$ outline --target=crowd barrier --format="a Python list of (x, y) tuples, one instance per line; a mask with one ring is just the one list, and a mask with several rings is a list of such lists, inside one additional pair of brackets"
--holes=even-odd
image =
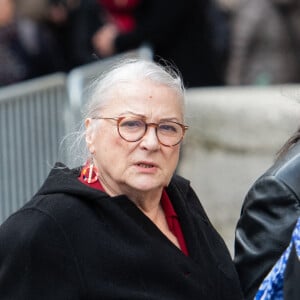
[(59, 140), (65, 134), (66, 120), (63, 116), (63, 112), (65, 111), (68, 104), (68, 97), (66, 87), (66, 78), (65, 74), (55, 74), (27, 82), (25, 82), (0, 89), (0, 164), (1, 168), (0, 177), (0, 222), (19, 207), (36, 192), (49, 171), (49, 166), (57, 159)]
[(77, 126), (81, 113), (80, 108), (84, 100), (84, 91), (91, 82), (110, 65), (125, 57), (152, 59), (151, 51), (145, 47), (106, 59), (97, 61), (74, 69), (69, 74), (59, 73), (0, 88), (0, 165), (1, 169), (0, 176), (0, 224), (9, 216), (33, 196), (41, 185), (55, 162), (60, 161), (68, 162), (69, 158), (65, 152), (60, 150), (60, 144), (64, 137)]
[(104, 71), (110, 66), (125, 58), (134, 58), (139, 57), (148, 60), (152, 60), (152, 52), (148, 46), (144, 46), (136, 50), (128, 52), (103, 60), (99, 62), (88, 64), (82, 67), (76, 68), (69, 73), (67, 80), (68, 90), (69, 92), (70, 106), (72, 110), (70, 114), (70, 118), (72, 121), (71, 125), (73, 128), (77, 126), (81, 118), (81, 108), (88, 93), (88, 89), (94, 81), (98, 78), (100, 74)]

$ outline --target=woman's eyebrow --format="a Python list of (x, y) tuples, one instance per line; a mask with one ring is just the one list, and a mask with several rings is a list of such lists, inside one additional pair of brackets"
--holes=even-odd
[(171, 117), (167, 118), (163, 118), (159, 120), (161, 121), (167, 121), (180, 122), (180, 119), (177, 117)]
[[(135, 112), (128, 110), (129, 111), (125, 111), (119, 114), (121, 115), (119, 116), (132, 115), (136, 117), (141, 117), (139, 118), (146, 119), (147, 117), (145, 115)], [(159, 122), (171, 121), (176, 122), (181, 122), (181, 120), (177, 117), (167, 117), (159, 119)]]
[(139, 117), (145, 118), (145, 115), (135, 112), (131, 111), (127, 110), (129, 111), (125, 111), (119, 114), (122, 115), (133, 115)]

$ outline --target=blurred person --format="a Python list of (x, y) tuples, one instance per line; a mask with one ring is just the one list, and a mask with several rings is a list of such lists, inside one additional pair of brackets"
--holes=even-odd
[(288, 140), (281, 149), (275, 162), (252, 186), (246, 196), (242, 208), (241, 215), (237, 224), (235, 242), (235, 253), (234, 260), (239, 276), (244, 294), (246, 300), (254, 298), (261, 284), (276, 262), (289, 245), (293, 230), (300, 215), (300, 127)]
[[(130, 23), (129, 29), (120, 28), (116, 22), (116, 18), (107, 18), (107, 14), (104, 13), (103, 24), (93, 36), (93, 44), (97, 54), (102, 58), (109, 56), (145, 45), (151, 48), (154, 54), (154, 59), (159, 61), (162, 58), (175, 63), (181, 71), (187, 87), (204, 86), (210, 86), (223, 84), (222, 61), (219, 56), (219, 49), (216, 50), (214, 42), (215, 32), (210, 31), (213, 29), (223, 30), (226, 24), (220, 14), (216, 14), (218, 8), (213, 1), (195, 0), (184, 1), (178, 0), (174, 1), (144, 0), (120, 1), (97, 0), (104, 12), (112, 12), (112, 2), (115, 14), (117, 5), (121, 16)], [(212, 26), (213, 22), (222, 22), (222, 26)]]
[(85, 63), (85, 61), (78, 60), (75, 54), (83, 48), (82, 44), (77, 43), (76, 41), (78, 38), (79, 33), (81, 24), (77, 24), (78, 21), (77, 16), (80, 12), (82, 0), (48, 0), (48, 6), (47, 15), (45, 19), (46, 26), (48, 27), (58, 48), (58, 54), (61, 58), (62, 62), (62, 69), (67, 72), (81, 64)]
[(15, 19), (16, 12), (16, 8), (14, 0), (0, 0), (0, 49), (0, 86), (4, 86), (10, 84), (23, 80), (30, 77), (30, 67), (28, 63), (27, 55), (26, 50), (22, 44), (19, 38), (19, 34), (17, 25)]
[(69, 147), (75, 160), (78, 155), (82, 160), (82, 165), (72, 170), (60, 163), (56, 164), (43, 185), (31, 201), (7, 219), (0, 227), (0, 300), (13, 299), (108, 299), (141, 299), (174, 300), (179, 299), (242, 300), (238, 277), (228, 250), (224, 242), (210, 222), (188, 180), (174, 174), (178, 162), (181, 143), (188, 128), (184, 122), (184, 103), (185, 93), (181, 78), (173, 69), (163, 67), (151, 61), (137, 60), (125, 60), (111, 68), (95, 82), (94, 88), (86, 104), (82, 130), (75, 135), (75, 144), (79, 148)]
[(299, 59), (300, 47), (300, 4), (298, 0), (243, 0), (236, 11), (232, 23), (232, 41), (226, 78), (226, 82), (230, 85), (263, 85), (300, 82), (300, 63)]
[[(105, 26), (113, 26), (119, 32), (129, 32), (133, 31), (136, 26), (135, 11), (140, 3), (140, 0), (98, 0), (99, 5), (103, 8), (103, 17), (105, 20)], [(111, 53), (107, 55), (111, 55)]]
[(60, 46), (60, 50), (65, 63), (66, 71), (70, 71), (71, 69), (94, 61), (98, 59), (94, 54), (93, 48), (90, 40), (92, 35), (100, 25), (101, 23), (100, 19), (101, 11), (95, 0), (48, 0), (49, 6), (47, 24), (50, 28), (56, 40)]
[[(2, 86), (37, 77), (62, 70), (62, 60), (55, 41), (49, 30), (44, 26), (43, 21), (47, 14), (44, 10), (48, 7), (38, 0), (31, 0), (26, 2), (17, 0), (0, 0), (6, 8), (0, 11), (1, 24), (0, 31), (0, 57), (1, 63), (0, 74), (0, 83)], [(7, 17), (1, 17), (7, 13)], [(36, 7), (35, 3), (40, 3)], [(33, 10), (30, 9), (32, 6)]]
[(67, 71), (71, 70), (71, 69), (97, 60), (100, 58), (95, 55), (91, 40), (91, 37), (94, 33), (102, 24), (101, 18), (102, 10), (96, 0), (48, 0), (49, 4), (48, 24), (56, 39), (61, 47), (62, 54), (66, 63)]
[(32, 68), (34, 69), (34, 77), (40, 76), (64, 70), (64, 62), (62, 58), (60, 48), (54, 36), (47, 23), (49, 12), (49, 0), (30, 0), (24, 1), (20, 0), (16, 0), (17, 6), (17, 14), (20, 31), (20, 36), (30, 56)]

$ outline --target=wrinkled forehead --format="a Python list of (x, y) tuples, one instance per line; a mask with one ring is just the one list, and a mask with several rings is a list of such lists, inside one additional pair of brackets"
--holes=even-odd
[(173, 108), (179, 111), (183, 117), (184, 111), (184, 96), (181, 90), (162, 84), (147, 80), (135, 81), (129, 81), (119, 82), (112, 87), (108, 90), (105, 96), (105, 104), (103, 107), (104, 110), (113, 109), (120, 107), (124, 108), (134, 106), (150, 107), (154, 106), (154, 107), (158, 106), (163, 107), (168, 106), (170, 111)]

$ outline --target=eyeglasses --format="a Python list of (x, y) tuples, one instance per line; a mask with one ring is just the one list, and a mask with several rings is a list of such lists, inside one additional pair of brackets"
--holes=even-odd
[(172, 121), (162, 121), (158, 123), (146, 123), (143, 119), (135, 117), (127, 117), (123, 116), (118, 118), (100, 117), (95, 117), (92, 119), (97, 119), (112, 120), (117, 121), (117, 126), (118, 132), (121, 138), (129, 142), (134, 142), (138, 141), (142, 139), (146, 133), (149, 126), (155, 127), (156, 135), (158, 140), (162, 145), (170, 147), (179, 144), (182, 140), (184, 136), (185, 132), (188, 128), (188, 126)]

